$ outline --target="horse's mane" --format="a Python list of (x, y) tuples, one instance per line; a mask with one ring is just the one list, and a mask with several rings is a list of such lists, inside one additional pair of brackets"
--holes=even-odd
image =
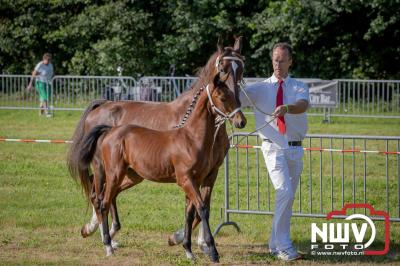
[(199, 78), (191, 85), (191, 88), (185, 91), (180, 95), (185, 95), (192, 92), (193, 89), (198, 87), (198, 85), (202, 86), (206, 84), (209, 80), (213, 78), (214, 77), (210, 77), (214, 74), (215, 61), (216, 62), (218, 56), (223, 55), (230, 53), (234, 54), (241, 59), (244, 60), (244, 57), (239, 54), (231, 47), (227, 47), (223, 48), (219, 48), (216, 52), (213, 53), (205, 65), (205, 66), (198, 68), (196, 72), (196, 76)]

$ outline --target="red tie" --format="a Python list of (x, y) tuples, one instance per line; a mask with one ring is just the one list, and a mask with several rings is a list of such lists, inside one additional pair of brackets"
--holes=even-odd
[[(279, 85), (277, 93), (276, 102), (276, 107), (283, 105), (283, 87), (282, 85), (284, 81), (282, 80), (280, 80), (278, 81)], [(285, 122), (284, 116), (281, 116), (277, 118), (277, 125), (281, 134), (285, 134), (286, 131)]]

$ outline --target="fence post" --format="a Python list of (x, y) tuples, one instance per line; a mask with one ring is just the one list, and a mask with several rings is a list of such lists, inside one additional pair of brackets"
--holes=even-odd
[(225, 195), (224, 210), (224, 222), (220, 223), (215, 230), (213, 234), (214, 238), (217, 235), (223, 226), (231, 225), (234, 226), (238, 233), (239, 231), (240, 233), (240, 229), (237, 223), (229, 221), (229, 211), (228, 213), (229, 207), (229, 151), (226, 155), (225, 160), (225, 175), (224, 184), (225, 188), (224, 191)]

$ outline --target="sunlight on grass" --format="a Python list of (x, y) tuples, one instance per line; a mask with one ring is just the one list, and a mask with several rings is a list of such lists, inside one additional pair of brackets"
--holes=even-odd
[[(89, 221), (91, 215), (79, 186), (69, 176), (65, 161), (68, 145), (62, 144), (0, 143), (0, 236), (0, 264), (30, 265), (35, 264), (96, 264), (119, 265), (145, 264), (160, 265), (191, 265), (195, 263), (186, 260), (182, 246), (167, 247), (167, 236), (183, 225), (184, 193), (174, 184), (163, 185), (145, 182), (121, 194), (118, 199), (122, 229), (118, 236), (121, 246), (114, 257), (105, 259), (103, 247), (98, 233), (88, 239), (82, 239), (79, 232), (82, 225)], [(266, 244), (271, 228), (272, 216), (234, 215), (230, 218), (239, 224), (242, 232), (238, 233), (231, 227), (224, 227), (216, 239), (222, 264), (262, 264), (277, 263), (276, 259), (268, 254)], [(0, 137), (43, 139), (70, 139), (82, 112), (57, 112), (54, 118), (39, 117), (36, 111), (2, 111), (0, 113)], [(256, 158), (256, 151), (249, 149), (249, 177), (247, 177), (245, 152), (241, 150), (238, 183), (237, 188), (235, 172), (231, 167), (231, 206), (236, 206), (239, 194), (239, 208), (273, 210), (274, 193), (266, 172), (261, 153)], [(333, 181), (334, 209), (341, 205), (341, 157), (334, 158), (333, 180), (329, 167), (319, 170), (320, 160), (325, 164), (330, 162), (330, 154), (313, 153), (312, 159), (313, 171), (311, 184), (309, 179), (310, 171), (308, 167), (310, 158), (306, 152), (304, 159), (305, 167), (302, 178), (302, 212), (311, 212), (309, 202), (312, 195), (313, 212), (319, 212), (321, 177), (323, 182), (322, 214), (331, 210), (331, 184)], [(331, 134), (400, 135), (400, 128), (396, 120), (334, 118), (333, 124), (322, 124), (320, 118), (311, 117), (309, 128), (309, 133)], [(306, 255), (307, 259), (296, 263), (305, 264), (344, 263), (348, 264), (369, 263), (398, 263), (400, 247), (400, 223), (391, 223), (391, 250), (388, 256), (355, 258), (343, 257), (314, 257)], [(385, 174), (379, 169), (384, 169), (386, 163), (384, 155), (368, 156), (367, 179), (367, 199), (375, 205), (384, 208)], [(310, 241), (310, 223), (321, 219), (295, 217), (292, 221), (292, 237), (299, 250), (308, 254)], [(224, 202), (224, 172), (222, 167), (214, 189), (210, 222), (213, 229), (223, 220), (220, 215)], [(396, 213), (398, 181), (396, 177), (398, 155), (389, 158), (389, 173), (390, 211)], [(356, 155), (354, 165), (356, 200), (363, 200), (363, 155)], [(353, 177), (353, 158), (345, 156), (345, 201), (352, 201)], [(209, 264), (209, 258), (202, 254), (193, 241), (193, 249), (198, 258), (197, 264)], [(244, 131), (251, 131), (254, 127), (254, 120), (249, 117), (249, 124)], [(299, 208), (300, 202), (297, 193), (294, 208), (296, 212)], [(380, 144), (371, 143), (369, 149), (381, 149)], [(257, 159), (260, 166), (259, 177), (256, 172), (255, 163)], [(235, 150), (231, 150), (230, 161), (233, 166)], [(382, 229), (382, 224), (378, 222), (378, 229)], [(256, 204), (260, 198), (260, 207)], [(362, 146), (362, 142), (355, 145)]]

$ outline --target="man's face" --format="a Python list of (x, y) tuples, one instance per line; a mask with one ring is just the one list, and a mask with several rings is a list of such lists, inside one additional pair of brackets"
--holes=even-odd
[(46, 65), (48, 65), (51, 59), (49, 58), (43, 58), (43, 63)]
[(292, 60), (289, 55), (288, 51), (279, 47), (278, 47), (273, 51), (272, 58), (272, 62), (273, 66), (274, 74), (278, 79), (285, 79), (288, 74), (289, 69), (292, 63)]

